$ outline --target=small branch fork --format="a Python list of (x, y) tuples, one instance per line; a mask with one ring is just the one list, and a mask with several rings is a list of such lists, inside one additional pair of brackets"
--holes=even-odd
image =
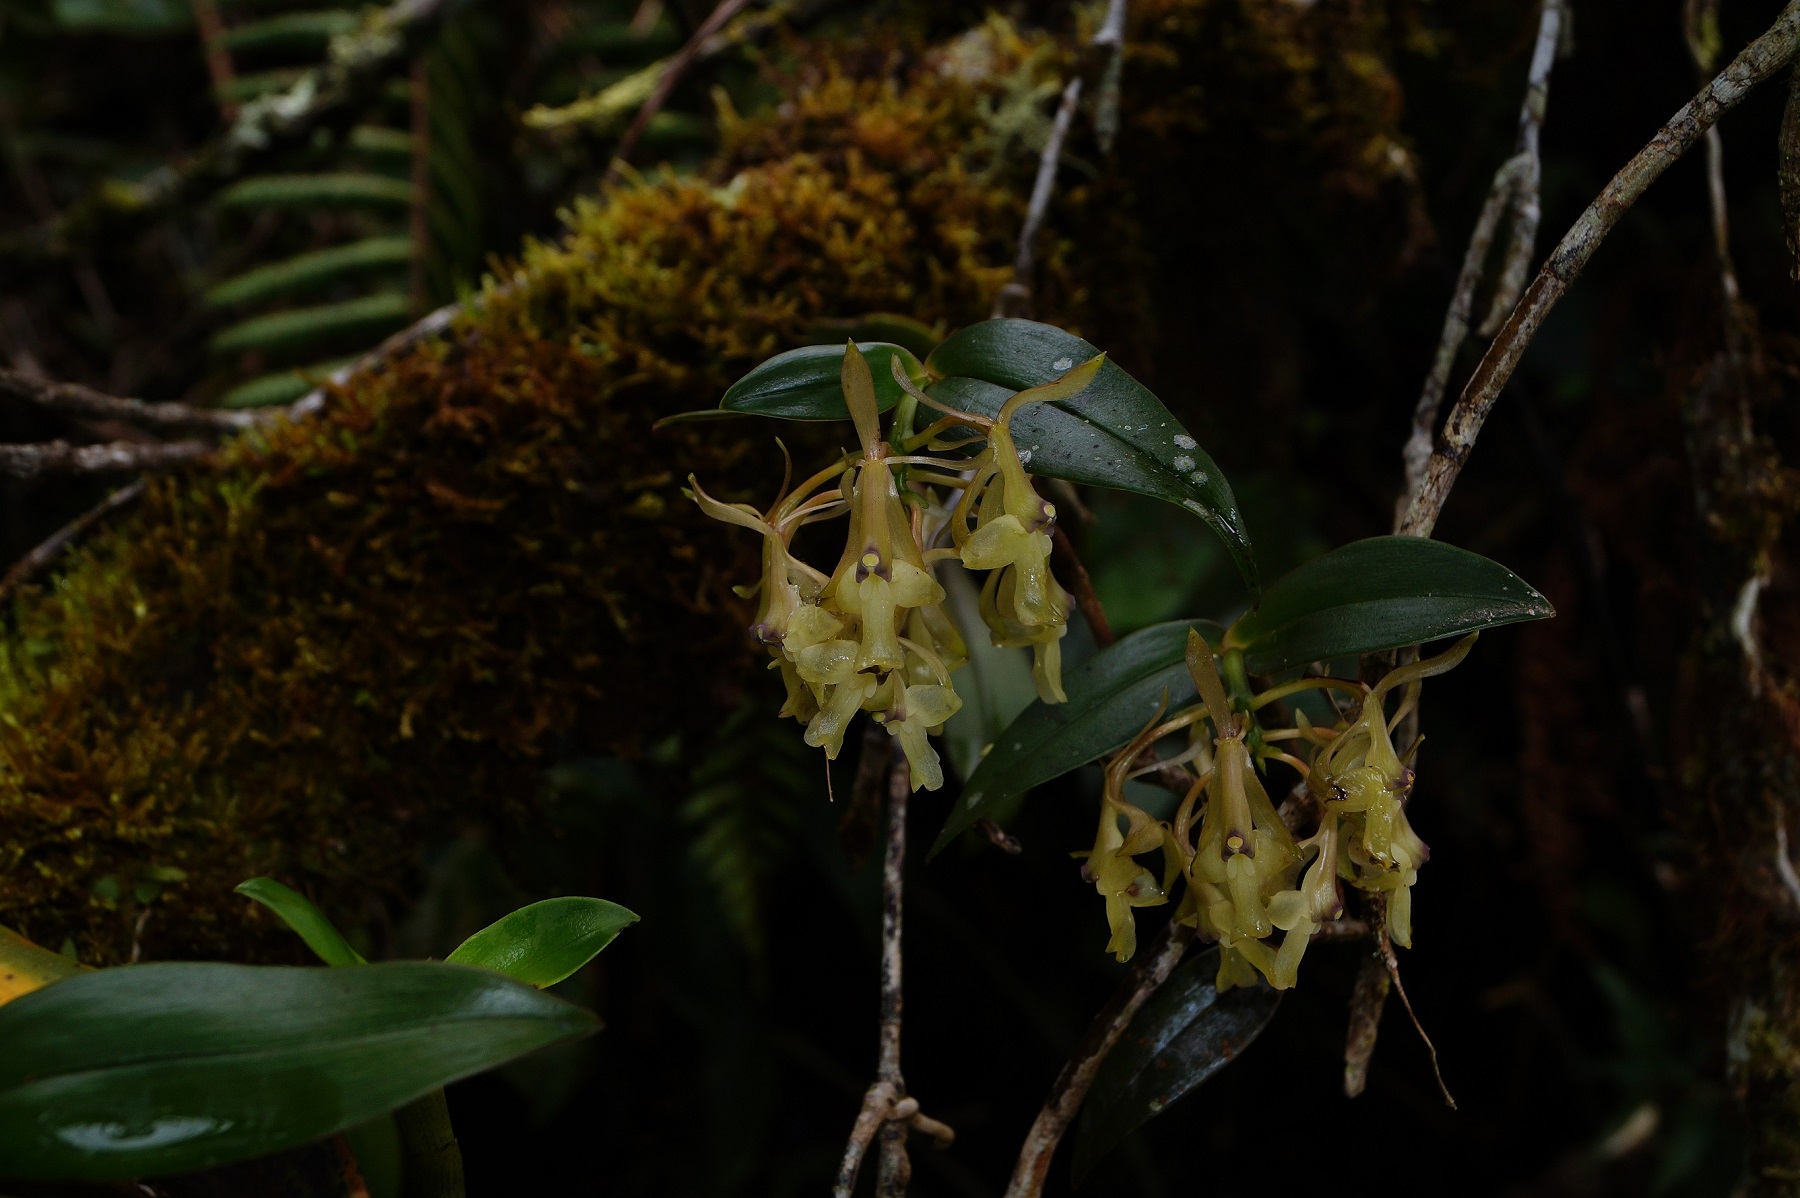
[(1446, 420), (1424, 470), (1411, 489), (1398, 533), (1428, 537), (1486, 418), (1548, 314), (1584, 268), (1606, 236), (1649, 186), (1752, 90), (1791, 61), (1800, 45), (1800, 0), (1791, 0), (1769, 30), (1749, 44), (1728, 66), (1700, 90), (1607, 185), (1565, 235), (1511, 313)]
[(1540, 132), (1547, 108), (1549, 80), (1566, 17), (1565, 0), (1544, 0), (1520, 116), (1515, 153), (1497, 170), (1467, 248), (1444, 321), (1439, 347), (1415, 408), (1412, 432), (1402, 451), (1406, 479), (1396, 513), (1397, 532), (1405, 517), (1405, 497), (1416, 491), (1432, 454), (1434, 429), (1455, 360), (1469, 332), (1475, 298), (1502, 217), (1510, 207), (1515, 217), (1504, 262), (1481, 332), (1491, 336), (1520, 295), (1534, 250), (1540, 215), (1541, 160), (1539, 150)]
[(877, 1078), (869, 1088), (851, 1132), (835, 1179), (833, 1198), (851, 1198), (864, 1158), (874, 1140), (880, 1143), (877, 1192), (878, 1198), (900, 1198), (907, 1192), (912, 1168), (907, 1149), (908, 1132), (917, 1131), (934, 1140), (941, 1149), (955, 1141), (952, 1128), (923, 1114), (917, 1100), (906, 1095), (900, 1060), (902, 1017), (902, 931), (904, 863), (906, 848), (906, 814), (911, 791), (910, 770), (896, 745), (888, 778), (888, 825), (883, 867), (881, 994)]

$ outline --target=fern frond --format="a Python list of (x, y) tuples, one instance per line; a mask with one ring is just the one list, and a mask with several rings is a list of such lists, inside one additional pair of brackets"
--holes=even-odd
[(342, 172), (335, 173), (257, 176), (245, 179), (226, 190), (220, 197), (220, 204), (230, 208), (267, 207), (324, 207), (352, 205), (391, 209), (410, 208), (413, 196), (410, 182), (370, 173)]
[(354, 32), (359, 26), (359, 18), (351, 12), (336, 10), (287, 13), (236, 26), (225, 31), (219, 42), (231, 52), (259, 51), (280, 51), (321, 55), (333, 37)]
[(206, 293), (206, 301), (212, 306), (231, 306), (276, 298), (368, 272), (407, 265), (412, 255), (411, 240), (403, 235), (371, 238), (308, 253), (260, 267), (219, 284)]
[(277, 353), (296, 351), (314, 343), (341, 342), (358, 338), (367, 343), (406, 324), (412, 310), (407, 296), (397, 293), (382, 293), (357, 299), (289, 310), (250, 319), (222, 330), (212, 338), (212, 349), (218, 354), (256, 350)]

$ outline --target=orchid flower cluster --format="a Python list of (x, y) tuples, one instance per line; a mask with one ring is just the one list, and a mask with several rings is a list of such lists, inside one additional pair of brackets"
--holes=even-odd
[[(1098, 835), (1083, 869), (1105, 901), (1112, 937), (1107, 947), (1121, 962), (1132, 957), (1136, 944), (1133, 908), (1166, 904), (1185, 881), (1175, 918), (1221, 946), (1217, 989), (1253, 984), (1259, 975), (1278, 990), (1293, 987), (1305, 949), (1321, 927), (1343, 916), (1343, 884), (1381, 898), (1385, 932), (1394, 944), (1411, 947), (1411, 889), (1429, 852), (1405, 816), (1415, 774), (1392, 744), (1392, 731), (1417, 702), (1421, 681), (1458, 665), (1476, 639), (1471, 634), (1443, 655), (1394, 669), (1372, 687), (1342, 679), (1304, 678), (1252, 696), (1245, 685), (1229, 696), (1211, 649), (1198, 633), (1190, 632), (1186, 662), (1203, 702), (1164, 721), (1161, 712), (1106, 768)], [(1333, 728), (1313, 727), (1300, 712), (1292, 729), (1262, 730), (1255, 712), (1303, 689), (1346, 691), (1352, 702)], [(1298, 771), (1319, 818), (1312, 836), (1297, 840), (1261, 781), (1261, 764), (1277, 761)], [(1170, 822), (1159, 822), (1124, 797), (1124, 783), (1136, 774), (1173, 767), (1194, 778)], [(1170, 763), (1146, 754), (1157, 742), (1183, 731), (1191, 737), (1188, 749)], [(1282, 741), (1298, 741), (1312, 749), (1310, 762), (1274, 747)], [(1159, 849), (1163, 852), (1160, 878), (1136, 860)], [(1386, 699), (1398, 691), (1403, 697), (1394, 715), (1387, 714)]]
[[(864, 710), (896, 738), (907, 759), (914, 788), (937, 789), (943, 783), (943, 766), (929, 739), (962, 706), (951, 677), (969, 658), (965, 642), (943, 607), (947, 593), (932, 572), (953, 561), (970, 570), (986, 572), (979, 609), (995, 645), (1032, 647), (1035, 688), (1044, 702), (1063, 702), (1059, 642), (1066, 632), (1070, 599), (1049, 570), (1055, 508), (1038, 495), (1010, 433), (1012, 417), (1029, 404), (1069, 398), (1087, 387), (1104, 362), (1104, 354), (1072, 369), (1053, 382), (1012, 395), (993, 418), (948, 409), (918, 388), (895, 357), (891, 370), (903, 393), (889, 437), (884, 439), (870, 366), (853, 341), (845, 350), (840, 381), (861, 448), (783, 493), (766, 512), (713, 499), (690, 475), (691, 497), (712, 517), (763, 536), (762, 579), (739, 594), (760, 596), (752, 636), (768, 649), (787, 690), (781, 713), (805, 724), (805, 741), (836, 759), (853, 716)], [(829, 575), (796, 557), (791, 544), (801, 527), (847, 515), (845, 550)], [(915, 435), (911, 426), (920, 405), (943, 412), (943, 418)], [(973, 457), (943, 455), (984, 443)]]

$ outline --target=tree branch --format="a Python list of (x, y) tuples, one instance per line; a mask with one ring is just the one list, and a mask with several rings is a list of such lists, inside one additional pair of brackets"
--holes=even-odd
[(112, 493), (103, 501), (57, 531), (12, 565), (0, 580), (0, 598), (3, 598), (50, 564), (64, 549), (110, 513), (133, 502), (145, 492), (145, 481), (139, 479)]
[(28, 479), (54, 474), (97, 474), (152, 469), (195, 460), (210, 452), (214, 446), (202, 441), (154, 442), (130, 442), (118, 441), (92, 445), (76, 445), (59, 440), (47, 442), (22, 444), (0, 444), (0, 475)]
[(236, 432), (272, 421), (270, 413), (197, 408), (177, 403), (148, 403), (143, 400), (111, 396), (80, 384), (52, 382), (20, 371), (0, 367), (0, 393), (42, 409), (80, 419), (121, 421), (144, 429)]
[(1057, 1146), (1075, 1118), (1101, 1064), (1119, 1040), (1140, 1007), (1170, 975), (1195, 937), (1194, 928), (1169, 922), (1160, 932), (1090, 1025), (1076, 1051), (1059, 1074), (1022, 1147), (1005, 1198), (1039, 1198)]
[(834, 1198), (851, 1198), (862, 1163), (873, 1140), (880, 1139), (877, 1193), (881, 1198), (903, 1198), (912, 1174), (906, 1144), (908, 1130), (918, 1130), (946, 1148), (954, 1139), (954, 1132), (947, 1126), (922, 1114), (917, 1100), (907, 1096), (900, 1064), (902, 1017), (902, 927), (906, 813), (911, 792), (910, 769), (896, 741), (888, 778), (888, 825), (883, 867), (881, 994), (877, 1077), (866, 1093), (838, 1169), (833, 1190)]
[(1428, 537), (1489, 412), (1545, 318), (1585, 267), (1599, 245), (1624, 214), (1657, 178), (1752, 90), (1792, 60), (1800, 43), (1800, 0), (1791, 0), (1774, 24), (1683, 107), (1615, 177), (1575, 223), (1550, 256), (1496, 338), (1447, 419), (1422, 477), (1413, 489), (1398, 532)]
[(1054, 190), (1055, 179), (1063, 149), (1083, 87), (1082, 79), (1078, 75), (1067, 82), (1048, 138), (1043, 149), (1020, 236), (1014, 267), (1014, 279), (997, 292), (992, 317), (1023, 316), (1031, 311), (1031, 280), (1035, 258), (1035, 243)]
[(1534, 248), (1540, 211), (1539, 188), (1541, 177), (1539, 134), (1547, 106), (1549, 80), (1565, 15), (1564, 0), (1544, 0), (1520, 116), (1514, 155), (1498, 168), (1469, 242), (1446, 314), (1437, 352), (1415, 407), (1412, 433), (1402, 451), (1406, 479), (1396, 509), (1396, 530), (1404, 519), (1407, 499), (1417, 488), (1432, 454), (1433, 432), (1456, 357), (1468, 335), (1476, 293), (1502, 217), (1509, 207), (1516, 214), (1505, 262), (1482, 332), (1491, 336), (1501, 317), (1518, 299)]

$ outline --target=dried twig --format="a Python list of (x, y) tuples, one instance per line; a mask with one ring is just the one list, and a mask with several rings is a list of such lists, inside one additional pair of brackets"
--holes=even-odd
[(237, 180), (265, 168), (283, 153), (308, 144), (319, 130), (344, 130), (374, 96), (381, 82), (408, 62), (441, 22), (454, 0), (398, 0), (358, 31), (334, 41), (329, 61), (309, 72), (286, 91), (247, 103), (229, 127), (180, 165), (160, 167), (129, 186), (111, 182), (47, 223), (0, 241), (0, 258), (31, 261), (69, 257), (102, 237), (143, 227), (168, 213), (195, 204)]
[(235, 81), (235, 72), (229, 51), (224, 41), (226, 31), (215, 0), (191, 0), (191, 6), (200, 36), (206, 64), (221, 115), (227, 120), (235, 119), (238, 105), (230, 99), (230, 92)]
[(1101, 1064), (1126, 1030), (1139, 1008), (1175, 969), (1196, 934), (1192, 927), (1171, 922), (1163, 927), (1089, 1027), (1077, 1049), (1057, 1077), (1043, 1107), (1027, 1136), (1004, 1198), (1037, 1198), (1041, 1193), (1054, 1152), (1072, 1122)]
[(1103, 649), (1113, 644), (1115, 640), (1090, 576), (1074, 549), (1072, 542), (1059, 524), (1052, 527), (1055, 561), (1079, 610), (1086, 621), (1098, 647)]
[(146, 429), (233, 432), (268, 423), (274, 418), (268, 413), (196, 408), (176, 403), (148, 403), (141, 400), (111, 396), (79, 384), (52, 382), (18, 370), (0, 368), (0, 394), (50, 411), (80, 419), (119, 421)]
[(1048, 139), (1044, 146), (1021, 232), (1014, 267), (1014, 278), (997, 293), (992, 313), (994, 317), (1027, 315), (1031, 309), (1031, 278), (1034, 266), (1036, 240), (1054, 190), (1055, 179), (1063, 149), (1083, 87), (1082, 79), (1078, 75), (1066, 84)]
[(1522, 102), (1514, 154), (1496, 172), (1465, 253), (1444, 322), (1438, 349), (1415, 408), (1413, 430), (1403, 449), (1405, 480), (1396, 514), (1397, 525), (1404, 519), (1406, 498), (1415, 491), (1431, 456), (1434, 429), (1455, 360), (1468, 334), (1475, 298), (1501, 219), (1509, 207), (1514, 212), (1514, 223), (1502, 270), (1482, 332), (1491, 335), (1508, 309), (1515, 303), (1534, 250), (1540, 211), (1539, 196), (1541, 173), (1539, 134), (1547, 106), (1549, 79), (1565, 16), (1564, 0), (1543, 0), (1525, 96)]
[(635, 146), (652, 118), (660, 111), (676, 87), (699, 56), (703, 46), (748, 4), (750, 0), (721, 0), (712, 12), (694, 32), (685, 45), (667, 61), (658, 74), (653, 88), (618, 144), (607, 172), (607, 181), (614, 179), (628, 163)]
[(91, 445), (77, 445), (59, 440), (24, 444), (0, 444), (0, 475), (28, 479), (53, 474), (91, 474), (125, 472), (157, 468), (194, 460), (210, 452), (214, 447), (206, 442), (191, 440), (172, 442), (131, 442), (117, 441)]
[(900, 1064), (902, 1017), (902, 928), (904, 863), (906, 848), (906, 813), (911, 791), (910, 769), (896, 744), (888, 777), (888, 830), (883, 870), (881, 997), (877, 1077), (867, 1092), (847, 1143), (834, 1184), (834, 1198), (851, 1198), (863, 1160), (873, 1140), (880, 1139), (877, 1193), (882, 1198), (902, 1198), (912, 1174), (906, 1144), (908, 1130), (918, 1130), (946, 1147), (955, 1138), (951, 1128), (922, 1114), (917, 1101), (907, 1096)]
[(1381, 1019), (1392, 984), (1379, 953), (1371, 953), (1362, 961), (1353, 988), (1349, 1005), (1350, 1013), (1345, 1052), (1344, 1091), (1348, 1098), (1358, 1098), (1366, 1089), (1369, 1067), (1376, 1044)]
[(1542, 323), (1622, 216), (1657, 178), (1752, 90), (1792, 60), (1800, 46), (1800, 0), (1791, 0), (1773, 25), (1685, 105), (1610, 182), (1559, 243), (1509, 317), (1449, 415), (1424, 472), (1413, 489), (1398, 531), (1411, 535), (1429, 535), (1489, 412)]
[(140, 479), (113, 492), (102, 502), (56, 532), (12, 565), (0, 580), (0, 598), (3, 598), (47, 566), (66, 548), (106, 516), (141, 497), (146, 488), (145, 482)]

